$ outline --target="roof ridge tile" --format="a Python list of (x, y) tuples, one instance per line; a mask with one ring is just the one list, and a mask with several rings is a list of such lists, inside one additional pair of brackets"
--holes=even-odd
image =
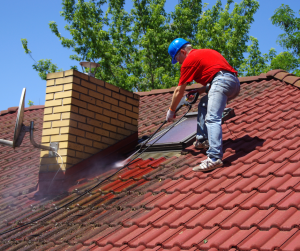
[(275, 78), (283, 81), (284, 78), (288, 76), (292, 76), (293, 75), (287, 72), (280, 72), (278, 73), (274, 76)]
[(283, 81), (292, 85), (293, 85), (298, 81), (299, 83), (300, 77), (298, 77), (294, 75), (287, 75), (283, 80)]
[(274, 78), (274, 76), (278, 73), (283, 72), (287, 72), (285, 70), (279, 69), (273, 69), (275, 70), (271, 70), (268, 72), (266, 74), (267, 77), (271, 77)]

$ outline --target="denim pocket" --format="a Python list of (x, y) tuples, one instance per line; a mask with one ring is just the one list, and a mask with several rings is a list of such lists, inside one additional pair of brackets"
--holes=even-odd
[(227, 96), (228, 100), (234, 99), (239, 93), (240, 89), (240, 84), (238, 78), (229, 73), (225, 73), (222, 75), (220, 75), (214, 79), (213, 84), (214, 85), (218, 85), (219, 88), (218, 88), (220, 92), (221, 92)]

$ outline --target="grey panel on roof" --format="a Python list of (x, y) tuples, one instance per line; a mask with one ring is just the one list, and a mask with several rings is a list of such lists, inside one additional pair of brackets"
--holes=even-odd
[(192, 144), (192, 140), (193, 141), (196, 134), (197, 118), (195, 113), (191, 113), (185, 118), (184, 118), (182, 122), (181, 122), (169, 131), (163, 136), (160, 138), (161, 135), (167, 131), (170, 127), (167, 128), (163, 130), (156, 135), (155, 135), (153, 139), (146, 144), (146, 146), (153, 144), (147, 151), (162, 150), (180, 150)]
[[(192, 134), (195, 134), (196, 132), (197, 118), (195, 117), (189, 117), (177, 125), (168, 132), (155, 143), (158, 144), (162, 144), (180, 142), (184, 140)], [(156, 137), (156, 138), (150, 141), (147, 145), (149, 145), (153, 143), (159, 137)]]

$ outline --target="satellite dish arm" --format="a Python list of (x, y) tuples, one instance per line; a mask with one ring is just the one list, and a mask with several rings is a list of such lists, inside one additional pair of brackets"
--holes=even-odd
[(12, 147), (13, 147), (13, 141), (6, 140), (2, 139), (0, 139), (0, 144), (5, 145)]
[(58, 142), (52, 142), (51, 141), (50, 146), (46, 146), (38, 144), (34, 141), (33, 130), (34, 132), (34, 123), (35, 122), (31, 121), (30, 127), (25, 126), (23, 125), (24, 109), (24, 104), (25, 98), (26, 88), (23, 88), (19, 105), (17, 118), (16, 120), (14, 136), (12, 141), (1, 139), (0, 140), (0, 144), (9, 146), (14, 148), (20, 146), (26, 132), (30, 132), (30, 140), (32, 144), (34, 147), (49, 151), (49, 156), (53, 157), (57, 152), (59, 144)]
[[(30, 128), (29, 127), (30, 135), (30, 141), (34, 147), (45, 150), (52, 151), (57, 151), (57, 149), (56, 147), (46, 146), (39, 144), (38, 144), (34, 141), (34, 137), (33, 133), (34, 129), (34, 123), (35, 122), (31, 121)], [(6, 140), (2, 139), (0, 139), (0, 144), (5, 145), (12, 147), (13, 147), (13, 141)], [(28, 131), (28, 127), (23, 126), (24, 130), (23, 128), (24, 131)], [(17, 145), (19, 146), (21, 144), (22, 140), (22, 138), (20, 144)]]

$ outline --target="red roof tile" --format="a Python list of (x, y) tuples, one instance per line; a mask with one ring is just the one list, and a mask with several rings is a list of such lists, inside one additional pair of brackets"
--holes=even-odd
[[(0, 145), (1, 166), (0, 231), (3, 232), (18, 226), (22, 227), (0, 236), (1, 242), (0, 249), (11, 250), (21, 249), (28, 250), (180, 250), (295, 250), (299, 248), (300, 173), (299, 168), (300, 152), (299, 107), (300, 101), (298, 88), (293, 86), (294, 76), (284, 77), (288, 74), (281, 70), (275, 70), (256, 77), (247, 77), (242, 84), (240, 95), (227, 106), (235, 109), (236, 116), (225, 122), (223, 126), (224, 160), (225, 166), (207, 173), (195, 172), (190, 169), (206, 157), (204, 153), (191, 147), (186, 148), (184, 154), (172, 154), (168, 152), (147, 153), (148, 158), (140, 159), (97, 187), (98, 182), (113, 173), (113, 170), (101, 175), (95, 171), (94, 175), (78, 177), (78, 184), (72, 184), (64, 194), (48, 196), (37, 191), (39, 154), (39, 150), (32, 149), (27, 138), (20, 148), (12, 149)], [(141, 93), (140, 106), (139, 136), (151, 134), (163, 120), (172, 96), (169, 90), (157, 90), (147, 93)], [(0, 138), (12, 139), (16, 110), (9, 109), (0, 115)], [(32, 119), (36, 119), (36, 138), (40, 140), (43, 112), (43, 108), (25, 110), (25, 125)], [(59, 208), (89, 190), (91, 191), (66, 207)], [(32, 221), (37, 223), (21, 226)], [(177, 117), (185, 112), (183, 108)], [(198, 111), (195, 104), (192, 110)], [(93, 163), (87, 161), (86, 165)]]

